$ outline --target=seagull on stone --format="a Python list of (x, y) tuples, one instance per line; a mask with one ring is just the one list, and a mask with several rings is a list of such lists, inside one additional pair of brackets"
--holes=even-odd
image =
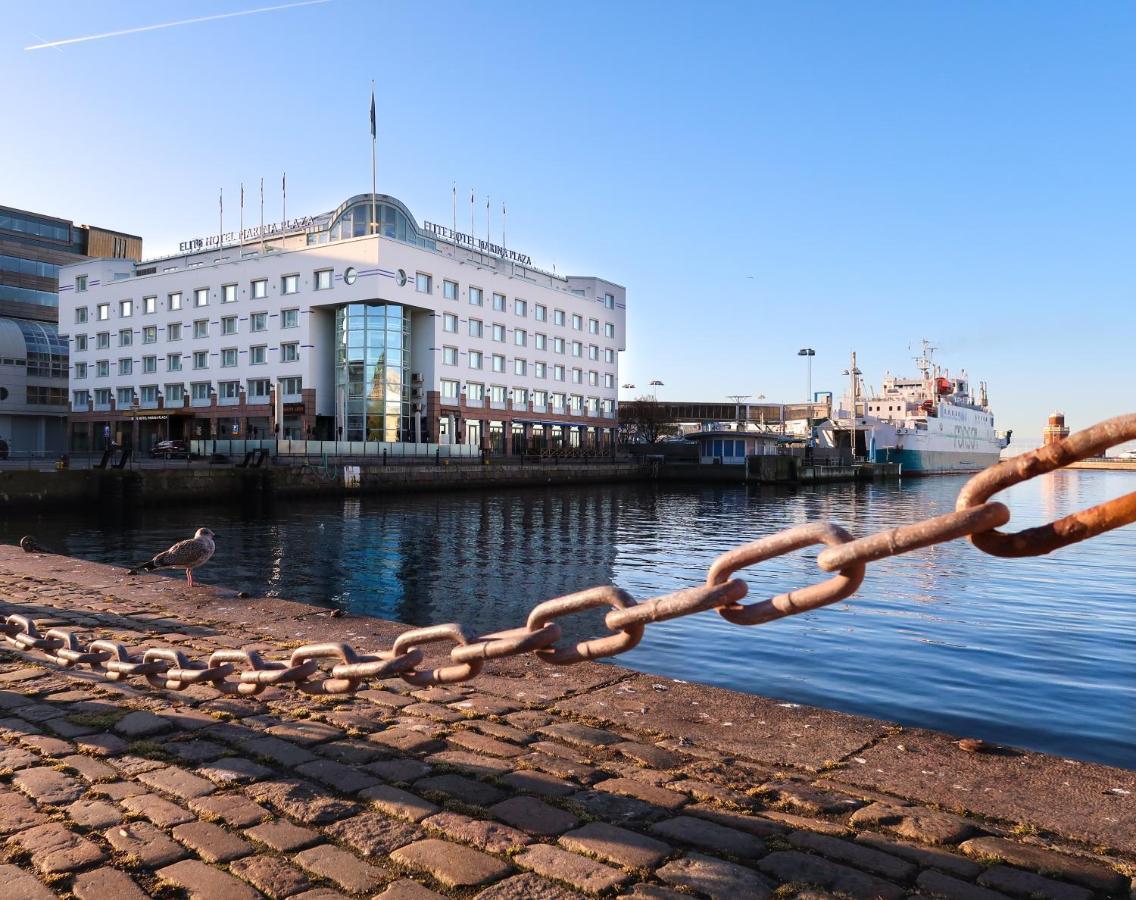
[(40, 544), (34, 536), (30, 535), (25, 535), (19, 542), (19, 546), (27, 553), (52, 554), (55, 552)]
[(129, 569), (127, 574), (138, 574), (143, 571), (150, 571), (162, 568), (184, 568), (189, 586), (193, 586), (192, 570), (210, 560), (215, 551), (214, 532), (206, 526), (197, 530), (193, 538), (187, 539), (174, 544), (168, 549), (156, 555), (151, 560)]

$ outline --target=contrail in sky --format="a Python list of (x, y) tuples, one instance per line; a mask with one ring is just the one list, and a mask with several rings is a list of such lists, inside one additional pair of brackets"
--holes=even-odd
[(57, 48), (61, 46), (167, 28), (178, 26), (269, 12), (330, 2), (332, 0), (301, 0), (297, 2), (280, 5), (213, 15), (144, 26), (104, 33), (42, 43), (25, 47), (27, 51), (49, 48)]

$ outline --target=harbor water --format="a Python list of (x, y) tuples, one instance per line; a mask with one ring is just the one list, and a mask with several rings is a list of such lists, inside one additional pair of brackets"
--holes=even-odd
[[(859, 536), (951, 510), (965, 478), (941, 477), (874, 485), (836, 485), (805, 490), (625, 485), (276, 502), (269, 506), (87, 511), (37, 517), (0, 512), (0, 540), (13, 543), (26, 532), (64, 553), (116, 565), (132, 565), (205, 524), (218, 533), (218, 553), (195, 580), (421, 625), (458, 620), (481, 632), (520, 625), (535, 602), (597, 584), (614, 583), (640, 600), (699, 583), (718, 553), (787, 527), (827, 519)], [(1129, 527), (1037, 559), (1007, 560), (988, 556), (961, 540), (872, 564), (858, 594), (832, 607), (759, 627), (738, 627), (709, 612), (649, 627), (641, 644), (616, 663), (652, 674), (852, 712), (1082, 759), (1136, 768), (1136, 528)], [(1136, 489), (1136, 472), (1063, 471), (1016, 486), (998, 497), (1011, 507), (1013, 529), (1032, 526)], [(749, 602), (822, 580), (812, 548), (738, 573), (750, 586)], [(562, 621), (569, 638), (605, 633), (599, 612)]]

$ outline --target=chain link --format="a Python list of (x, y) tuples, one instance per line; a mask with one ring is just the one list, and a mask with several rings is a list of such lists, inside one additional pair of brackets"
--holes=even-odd
[[(1048, 524), (1007, 535), (997, 530), (1011, 519), (1009, 508), (988, 498), (1010, 486), (1069, 465), (1136, 437), (1136, 413), (1103, 421), (1061, 441), (996, 464), (971, 478), (960, 492), (955, 511), (858, 539), (834, 523), (817, 523), (791, 528), (730, 550), (713, 561), (705, 583), (638, 603), (626, 592), (612, 586), (599, 586), (537, 604), (523, 626), (480, 636), (456, 622), (413, 629), (398, 635), (390, 650), (361, 654), (348, 644), (331, 642), (307, 645), (294, 650), (287, 661), (267, 659), (248, 649), (218, 649), (204, 662), (193, 661), (182, 649), (163, 647), (144, 648), (138, 656), (116, 641), (96, 638), (84, 647), (73, 632), (55, 626), (42, 635), (33, 620), (17, 612), (0, 617), (0, 639), (23, 652), (38, 651), (65, 667), (85, 666), (111, 681), (140, 677), (157, 689), (180, 691), (191, 685), (207, 686), (222, 694), (257, 695), (270, 686), (291, 686), (304, 693), (337, 695), (354, 692), (369, 680), (399, 677), (416, 686), (458, 683), (478, 676), (487, 661), (532, 654), (548, 664), (564, 665), (618, 655), (636, 647), (648, 625), (713, 609), (735, 625), (755, 625), (829, 605), (854, 594), (863, 581), (867, 564), (931, 545), (966, 537), (983, 552), (1002, 557), (1038, 556), (1136, 521), (1136, 491)], [(731, 577), (740, 570), (819, 543), (827, 546), (816, 558), (820, 571), (838, 573), (825, 581), (742, 606), (747, 584)], [(556, 619), (600, 607), (611, 607), (602, 620), (611, 634), (557, 647), (563, 632)], [(450, 642), (449, 664), (425, 667), (422, 646)]]

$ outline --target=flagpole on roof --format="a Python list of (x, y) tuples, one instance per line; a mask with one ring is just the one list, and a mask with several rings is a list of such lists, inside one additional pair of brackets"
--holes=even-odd
[(283, 222), (287, 222), (286, 215), (286, 171), (282, 175), (282, 230), (283, 228)]
[(506, 248), (506, 224), (507, 220), (506, 215), (506, 206), (504, 200), (502, 203), (502, 249)]
[(453, 255), (456, 259), (457, 242), (456, 235), (456, 206), (457, 202), (456, 197), (456, 179), (453, 183), (452, 195), (453, 215), (453, 231), (452, 235), (453, 245)]
[(243, 258), (243, 220), (244, 198), (243, 180), (240, 185), (240, 212), (239, 219), (238, 242), (238, 259)]
[(264, 232), (264, 179), (262, 175), (260, 179), (260, 253), (262, 257), (265, 251)]
[(223, 240), (223, 188), (219, 188), (219, 224), (218, 249), (219, 251)]
[(472, 242), (475, 232), (475, 190), (471, 187), (471, 196), (470, 200), (471, 208), (471, 226), (470, 237)]
[(372, 193), (371, 216), (371, 226), (370, 233), (374, 234), (378, 232), (376, 217), (376, 136), (377, 138), (374, 80), (372, 80), (372, 86), (370, 110), (370, 127), (372, 142)]
[(491, 243), (491, 237), (490, 233), (491, 225), (491, 218), (490, 197), (487, 193), (486, 207), (487, 211), (487, 235), (486, 242), (487, 244)]

